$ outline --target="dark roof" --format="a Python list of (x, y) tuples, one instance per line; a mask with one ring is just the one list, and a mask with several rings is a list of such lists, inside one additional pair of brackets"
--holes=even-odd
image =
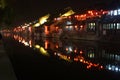
[(111, 15), (107, 16), (101, 21), (104, 23), (109, 23), (110, 22), (111, 23), (116, 22), (120, 22), (120, 15), (116, 16), (109, 16)]

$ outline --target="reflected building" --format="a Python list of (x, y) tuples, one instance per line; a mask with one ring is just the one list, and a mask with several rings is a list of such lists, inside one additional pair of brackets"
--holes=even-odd
[[(28, 39), (21, 36), (15, 35), (13, 35), (13, 36), (14, 39), (28, 47), (30, 47), (38, 51), (40, 51), (41, 54), (47, 56), (56, 57), (56, 59), (62, 59), (71, 63), (79, 63), (77, 64), (81, 63), (87, 66), (85, 67), (88, 69), (96, 68), (99, 69), (105, 69), (118, 72), (120, 71), (119, 69), (120, 63), (120, 48), (116, 45), (115, 47), (114, 45), (110, 46), (110, 44), (103, 44), (97, 43), (90, 41), (86, 41), (74, 40), (70, 41), (72, 40), (58, 40), (54, 38), (48, 39), (50, 38), (42, 38), (38, 40), (37, 38), (37, 40), (34, 38), (30, 38)], [(4, 36), (8, 37), (12, 37), (11, 35), (9, 36), (7, 34)]]
[(109, 64), (114, 65), (116, 65), (114, 64), (119, 65), (120, 57), (119, 52), (119, 48), (109, 48), (109, 46), (103, 47), (96, 43), (91, 43), (87, 42), (90, 43), (86, 45), (86, 42), (79, 42), (78, 40), (79, 44), (78, 45), (77, 41), (72, 41), (74, 42), (68, 41), (61, 41), (53, 39), (49, 40), (51, 39), (43, 39), (45, 40), (41, 43), (36, 43), (34, 44), (39, 44), (45, 48), (49, 52), (50, 49), (50, 55), (54, 55), (59, 57), (60, 58), (64, 59), (71, 62), (81, 62), (85, 64), (87, 64), (87, 68), (90, 68), (90, 66), (96, 67), (94, 66), (101, 68), (101, 70), (104, 66), (104, 68)]

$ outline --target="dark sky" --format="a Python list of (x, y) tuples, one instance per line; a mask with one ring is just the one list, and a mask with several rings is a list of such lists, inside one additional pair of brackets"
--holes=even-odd
[(103, 8), (109, 5), (109, 3), (110, 5), (112, 1), (116, 1), (114, 0), (13, 0), (15, 1), (13, 7), (14, 5), (14, 10), (16, 17), (15, 15), (16, 19), (15, 20), (21, 21), (34, 20), (38, 19), (39, 17), (48, 13), (55, 13), (55, 12), (65, 8), (68, 7), (68, 6), (73, 8), (73, 9), (78, 11), (83, 9), (83, 10), (87, 8), (89, 9), (90, 8), (103, 7)]

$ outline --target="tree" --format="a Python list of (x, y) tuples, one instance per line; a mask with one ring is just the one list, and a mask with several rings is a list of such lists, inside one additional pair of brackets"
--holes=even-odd
[[(0, 25), (2, 26), (6, 25), (9, 26), (11, 25), (13, 18), (14, 20), (13, 16), (14, 18), (12, 6), (13, 0), (0, 0)], [(3, 24), (4, 24), (5, 25), (3, 25)]]

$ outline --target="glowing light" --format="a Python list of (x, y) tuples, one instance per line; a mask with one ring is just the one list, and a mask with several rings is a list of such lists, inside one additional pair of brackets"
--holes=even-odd
[(48, 49), (48, 41), (45, 41), (45, 49)]
[(90, 53), (89, 56), (90, 58), (94, 58), (94, 53)]
[(58, 27), (56, 27), (56, 31), (58, 31)]
[(35, 27), (39, 27), (40, 25), (41, 24), (37, 23), (33, 26)]
[(68, 48), (66, 48), (66, 51), (68, 51)]
[(40, 47), (40, 45), (35, 45), (35, 48), (39, 49)]
[(89, 15), (91, 12), (92, 11), (88, 11)]
[(67, 25), (71, 25), (72, 23), (69, 21), (67, 21)]
[(114, 10), (114, 15), (117, 15), (117, 10)]
[(80, 62), (83, 62), (83, 59), (80, 59)]
[(22, 43), (26, 46), (29, 46), (28, 42), (26, 42)]
[(114, 14), (112, 10), (111, 12), (111, 16)]
[(68, 26), (65, 27), (68, 28)]
[(45, 26), (45, 34), (48, 35), (49, 34), (48, 27), (49, 26)]
[(30, 47), (32, 47), (32, 41), (30, 39), (29, 42)]
[(74, 61), (78, 61), (78, 58), (74, 58)]
[(70, 19), (71, 19), (71, 16), (67, 17)]
[(69, 47), (69, 51), (72, 52), (73, 51), (72, 48), (73, 47)]
[(44, 56), (49, 56), (49, 55), (46, 50), (42, 47), (40, 47), (40, 50), (41, 54), (46, 55)]
[(91, 67), (87, 66), (87, 70), (88, 69)]
[(68, 58), (67, 57), (67, 56), (60, 54), (57, 55), (62, 59), (66, 60), (66, 61), (70, 62), (72, 61)]
[(76, 24), (75, 28), (79, 27), (77, 26)]
[(80, 54), (84, 53), (82, 52), (84, 51), (80, 51)]
[(70, 29), (74, 28), (72, 27), (74, 26), (69, 26)]
[(115, 65), (109, 65), (111, 64), (107, 65), (106, 67), (108, 70), (117, 72), (120, 71), (120, 67)]
[(83, 28), (83, 25), (81, 25), (80, 28)]
[(74, 50), (74, 53), (77, 53), (77, 50)]
[(29, 26), (29, 31), (32, 32), (32, 28), (30, 27)]
[(58, 44), (57, 46), (56, 44), (56, 48), (59, 48)]
[(42, 53), (46, 53), (47, 51), (42, 47), (41, 46), (40, 50)]
[(73, 10), (70, 10), (61, 16), (65, 17), (64, 16), (66, 17), (71, 15), (75, 13)]
[(116, 67), (115, 70), (118, 71), (118, 67)]
[(71, 59), (69, 55), (68, 59)]
[(109, 67), (107, 68), (110, 70), (113, 68)]
[(54, 18), (55, 22), (57, 19), (58, 18)]
[(59, 17), (57, 18), (56, 19), (56, 20), (60, 20), (63, 19)]
[(54, 55), (58, 54), (56, 53), (55, 51)]
[(46, 21), (47, 23), (47, 20), (50, 16), (50, 14), (48, 14), (40, 18), (39, 19), (39, 24), (41, 25), (45, 23)]

